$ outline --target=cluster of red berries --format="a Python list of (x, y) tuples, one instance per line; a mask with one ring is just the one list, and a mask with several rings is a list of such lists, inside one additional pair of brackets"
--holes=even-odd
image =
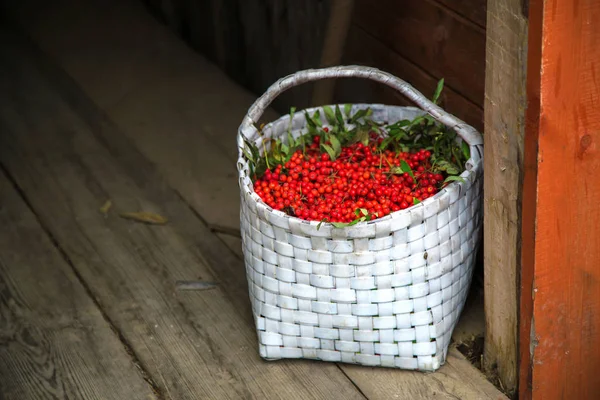
[[(356, 209), (368, 210), (369, 219), (380, 218), (393, 212), (407, 208), (437, 193), (443, 183), (443, 175), (431, 173), (430, 152), (425, 150), (408, 153), (397, 153), (389, 150), (381, 151), (377, 148), (382, 139), (372, 139), (368, 146), (358, 143), (344, 147), (339, 157), (333, 162), (327, 153), (321, 154), (319, 150), (320, 137), (316, 136), (304, 152), (296, 151), (288, 162), (264, 173), (254, 184), (254, 190), (266, 204), (275, 209), (306, 220), (348, 223), (357, 219)], [(400, 166), (403, 160), (410, 168), (411, 172), (402, 172)]]

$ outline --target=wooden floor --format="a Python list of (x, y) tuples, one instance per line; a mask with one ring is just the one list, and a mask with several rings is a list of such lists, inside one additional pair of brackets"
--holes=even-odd
[[(27, 0), (8, 9), (10, 21), (0, 24), (0, 312), (0, 398), (20, 400), (37, 399), (299, 399), (498, 399), (505, 398), (454, 348), (445, 367), (433, 374), (297, 360), (269, 362), (259, 359), (240, 249), (237, 182), (235, 172), (235, 133), (242, 116), (254, 97), (228, 80), (220, 71), (182, 44), (132, 0), (41, 2), (37, 9)], [(169, 218), (166, 226), (148, 225), (118, 217), (121, 212), (153, 211)], [(199, 292), (177, 292), (174, 282), (193, 279), (218, 281), (218, 289)], [(99, 210), (109, 199), (112, 205), (106, 214)]]

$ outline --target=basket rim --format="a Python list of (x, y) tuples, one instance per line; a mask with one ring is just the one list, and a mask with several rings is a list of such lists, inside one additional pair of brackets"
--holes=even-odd
[[(321, 225), (331, 226), (331, 229), (342, 230), (349, 230), (368, 225), (372, 225), (392, 219), (401, 217), (416, 210), (427, 206), (453, 190), (461, 190), (464, 183), (456, 181), (451, 182), (432, 197), (427, 198), (419, 203), (402, 210), (394, 211), (387, 215), (373, 220), (359, 222), (351, 226), (335, 227), (329, 222), (307, 220), (289, 215), (281, 211), (274, 209), (263, 201), (256, 193), (253, 189), (253, 184), (250, 178), (245, 173), (248, 164), (243, 154), (241, 144), (242, 131), (238, 130), (238, 158), (237, 163), (238, 177), (240, 189), (252, 199), (256, 205), (260, 204), (265, 208), (267, 212), (314, 227)], [(480, 156), (479, 159), (470, 158), (466, 161), (471, 167), (464, 170), (459, 176), (466, 180), (473, 177), (472, 185), (477, 179), (476, 172), (483, 163), (483, 153), (479, 152)], [(390, 105), (379, 103), (352, 103), (352, 106), (365, 107), (378, 107), (408, 109), (427, 114), (424, 110), (413, 106), (406, 106)], [(332, 106), (343, 106), (343, 104), (331, 104), (297, 110), (295, 114), (300, 114), (305, 111), (322, 110), (323, 107)], [(284, 119), (289, 119), (289, 113), (270, 122), (263, 127), (263, 131), (270, 130), (274, 124)], [(484, 145), (470, 145), (472, 155), (474, 150)], [(329, 126), (324, 123), (323, 126)]]

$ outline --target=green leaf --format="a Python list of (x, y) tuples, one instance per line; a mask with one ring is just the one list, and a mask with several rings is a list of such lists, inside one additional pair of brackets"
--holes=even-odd
[(253, 156), (252, 155), (246, 146), (242, 148), (243, 153), (248, 160), (253, 162), (254, 160)]
[(389, 125), (385, 128), (388, 130), (391, 130), (400, 129), (407, 126), (411, 125), (412, 121), (405, 119), (403, 120), (397, 121), (396, 123)]
[(441, 159), (437, 161), (435, 166), (437, 170), (444, 171), (448, 174), (451, 175), (458, 175), (460, 171), (459, 170), (458, 166), (444, 159)]
[(311, 127), (316, 128), (316, 124), (315, 123), (308, 113), (309, 112), (304, 111), (305, 117), (307, 124), (307, 126)]
[(437, 104), (438, 101), (444, 86), (444, 79), (442, 78), (438, 83), (432, 99), (433, 104)]
[(456, 175), (460, 173), (459, 169), (454, 164), (450, 164), (450, 165), (446, 167), (446, 172), (451, 175)]
[(329, 106), (324, 106), (323, 109), (325, 116), (327, 120), (330, 125), (335, 125), (336, 123), (336, 118), (333, 109)]
[(359, 212), (363, 214), (361, 215), (367, 216), (368, 214), (368, 210), (364, 208), (363, 208), (358, 209), (361, 211)]
[(390, 143), (394, 140), (394, 138), (390, 136), (389, 136), (383, 140), (379, 147), (382, 150), (386, 149)]
[(465, 142), (463, 141), (461, 144), (461, 149), (463, 154), (465, 158), (465, 160), (469, 160), (471, 158), (470, 153), (470, 149), (469, 145)]
[(295, 112), (296, 108), (291, 106), (289, 116), (290, 114), (290, 119), (288, 127), (288, 134), (291, 134), (292, 125), (293, 119)]
[(337, 106), (336, 104), (335, 111), (335, 116), (337, 120), (338, 125), (340, 128), (340, 130), (344, 130), (345, 124), (343, 116), (341, 111), (338, 104)]
[(322, 125), (322, 123), (320, 117), (320, 111), (318, 110), (317, 109), (313, 115), (313, 120), (317, 126), (321, 127)]
[(285, 155), (287, 156), (290, 152), (290, 148), (284, 143), (281, 143), (281, 152)]
[(344, 113), (347, 117), (351, 117), (350, 116), (352, 105), (350, 104), (345, 104), (344, 107)]
[(464, 178), (463, 178), (460, 176), (455, 175), (453, 176), (449, 176), (445, 179), (443, 183), (446, 183), (454, 181), (463, 182), (465, 182)]
[(331, 222), (332, 225), (337, 228), (341, 228), (346, 227), (350, 225), (350, 223), (343, 223), (335, 222)]
[(455, 146), (453, 146), (452, 149), (452, 155), (453, 155), (455, 159), (457, 164), (462, 171), (463, 168), (463, 162), (462, 157), (463, 155), (459, 148)]
[(314, 120), (310, 117), (308, 113), (305, 110), (305, 118), (307, 125), (308, 130), (310, 135), (315, 135), (318, 133), (317, 130), (317, 125)]
[(355, 143), (360, 142), (364, 144), (368, 144), (369, 138), (368, 130), (366, 130), (363, 126), (359, 126), (361, 127), (358, 127), (355, 134), (354, 133), (354, 138), (351, 143)]
[(324, 222), (327, 222), (327, 219), (325, 218), (321, 220), (317, 226), (317, 230), (319, 230)]
[[(409, 129), (414, 127), (418, 125), (425, 120), (425, 116), (423, 115), (421, 115), (412, 120), (409, 126)], [(413, 131), (412, 133), (414, 133)]]
[(439, 138), (436, 138), (435, 141), (433, 150), (433, 154), (437, 157), (438, 153), (439, 155), (441, 142), (439, 139)]
[(409, 165), (405, 160), (401, 160), (401, 163), (400, 167), (402, 171), (409, 174), (416, 183), (416, 179), (412, 170)]
[(332, 147), (326, 144), (321, 144), (321, 146), (327, 153), (332, 161), (336, 159), (337, 158), (335, 152)]
[(413, 198), (413, 205), (419, 204), (421, 202), (418, 198), (414, 197)]
[(329, 138), (333, 149), (336, 156), (335, 158), (336, 158), (341, 154), (342, 148), (340, 141), (334, 135), (330, 135)]
[(255, 169), (255, 173), (258, 178), (262, 177), (266, 171), (267, 167), (266, 163), (262, 162), (259, 162)]
[(351, 124), (352, 123), (356, 123), (360, 118), (362, 118), (367, 115), (367, 110), (363, 109), (359, 109), (350, 119)]

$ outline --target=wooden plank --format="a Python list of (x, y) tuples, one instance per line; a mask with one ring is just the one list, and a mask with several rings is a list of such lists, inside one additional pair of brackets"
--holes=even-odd
[(484, 240), (488, 245), (484, 247), (486, 332), (484, 360), (485, 369), (510, 394), (515, 392), (517, 384), (517, 341), (520, 240), (520, 196), (522, 173), (524, 123), (526, 102), (524, 89), (526, 72), (523, 66), (527, 50), (527, 18), (522, 15), (521, 0), (513, 0), (506, 2), (488, 2), (488, 12), (486, 60), (485, 136), (484, 157), (485, 178), (484, 183)]
[(524, 312), (532, 312), (521, 317), (531, 322), (521, 333), (531, 339), (521, 345), (531, 352), (521, 367), (522, 374), (528, 377), (520, 386), (521, 399), (547, 399), (556, 398), (595, 399), (600, 391), (600, 381), (596, 378), (600, 364), (600, 271), (597, 264), (600, 259), (600, 208), (597, 203), (600, 192), (600, 151), (600, 81), (600, 32), (597, 27), (600, 17), (600, 3), (592, 0), (581, 0), (577, 2), (563, 1), (547, 2), (535, 1), (530, 4), (530, 44), (527, 95), (531, 106), (527, 113), (526, 148), (526, 178), (535, 187), (524, 192), (524, 207), (533, 208), (534, 221), (523, 226), (523, 247), (530, 249), (523, 257), (523, 272), (531, 286), (522, 290)]
[(534, 7), (530, 9), (528, 22), (527, 78), (526, 85), (527, 107), (526, 111), (523, 170), (521, 228), (521, 240), (522, 244), (521, 259), (520, 293), (518, 334), (519, 344), (519, 358), (518, 363), (519, 383), (518, 390), (520, 399), (527, 400), (532, 399), (532, 382), (533, 366), (532, 335), (535, 341), (535, 334), (533, 322), (533, 301), (535, 296), (534, 287), (535, 241), (537, 202), (537, 167), (540, 115), (540, 102), (542, 47), (542, 27), (543, 19), (539, 6), (534, 3)]
[[(355, 64), (373, 66), (387, 71), (409, 82), (424, 94), (433, 94), (439, 80), (428, 72), (422, 69), (388, 47), (361, 28), (355, 25), (350, 28), (343, 60), (344, 64)], [(336, 102), (355, 102), (359, 103), (368, 102), (404, 105), (414, 105), (404, 97), (384, 85), (356, 80), (340, 80), (337, 84), (337, 91)], [(470, 101), (447, 85), (441, 97), (441, 104), (446, 109), (480, 130), (483, 130), (483, 110), (481, 106)]]
[[(441, 386), (445, 389), (440, 389), (440, 384), (436, 379), (442, 379), (435, 375), (431, 376), (403, 371), (390, 371), (384, 372), (380, 369), (370, 369), (358, 368), (350, 369), (346, 366), (342, 366), (346, 374), (351, 377), (355, 384), (370, 398), (379, 398), (386, 399), (397, 395), (401, 398), (412, 399), (415, 392), (426, 396), (432, 396), (446, 390), (454, 395), (461, 396), (465, 393), (464, 399), (502, 398), (501, 393), (497, 390), (454, 349), (453, 358), (444, 369), (449, 369), (442, 381)], [(172, 151), (155, 162), (160, 171), (171, 170), (170, 176), (186, 176), (177, 168), (187, 162), (186, 157), (196, 157), (193, 153)], [(199, 210), (198, 195), (197, 191), (203, 188), (187, 178), (169, 181), (193, 207)], [(228, 289), (239, 293), (244, 292), (247, 284), (243, 272), (239, 271), (233, 272), (217, 270), (220, 278), (228, 280)], [(132, 95), (128, 104), (135, 105), (134, 111), (137, 107), (147, 107), (148, 99), (156, 97), (171, 98), (177, 95), (177, 91), (170, 92), (169, 96), (163, 97), (164, 93), (155, 87), (138, 93), (139, 97)], [(153, 112), (139, 113), (138, 117), (144, 126), (155, 126), (155, 119), (167, 121), (174, 116), (167, 114), (162, 115), (156, 107)], [(150, 142), (160, 140), (160, 135), (148, 135), (145, 146), (153, 146), (159, 149), (161, 142), (155, 143)], [(473, 377), (466, 380), (467, 387), (461, 385), (457, 385), (454, 379), (468, 372)], [(233, 207), (230, 200), (220, 194), (221, 203), (223, 208)], [(235, 244), (235, 239), (230, 237), (225, 239), (233, 249), (239, 252), (240, 247)], [(123, 107), (115, 115), (120, 119), (128, 113), (128, 109)], [(183, 135), (179, 147), (189, 147)], [(405, 394), (398, 389), (402, 386), (409, 388)], [(220, 260), (218, 254), (215, 258), (215, 264), (219, 265)], [(224, 130), (215, 130), (216, 134), (225, 134)], [(121, 124), (122, 126), (135, 127), (136, 124)], [(222, 161), (215, 161), (217, 166), (224, 165)], [(182, 80), (181, 87), (186, 86)], [(363, 385), (367, 385), (367, 389), (363, 389)], [(247, 307), (243, 302), (240, 306)], [(193, 137), (186, 139), (194, 141)], [(225, 238), (225, 234), (220, 237)]]
[[(353, 399), (363, 397), (334, 364), (304, 362), (264, 363), (256, 352), (256, 338), (245, 289), (229, 288), (227, 280), (220, 280), (220, 287), (209, 292), (174, 293), (174, 281), (181, 279), (217, 279), (207, 262), (223, 276), (234, 273), (243, 278), (243, 264), (228, 251), (224, 245), (201, 224), (187, 204), (161, 182), (147, 161), (139, 163), (140, 155), (127, 145), (124, 135), (106, 122), (97, 110), (93, 111), (87, 99), (63, 76), (57, 73), (16, 36), (3, 31), (0, 37), (0, 63), (3, 73), (0, 79), (0, 120), (3, 134), (0, 139), (0, 158), (38, 214), (43, 224), (56, 239), (109, 317), (167, 398), (179, 399), (214, 398), (322, 398), (334, 393)], [(163, 213), (171, 219), (167, 226), (150, 226), (119, 218), (119, 212), (141, 210)], [(108, 198), (112, 199), (114, 206), (106, 219), (97, 209)], [(213, 247), (212, 252), (199, 252), (209, 246)]]
[(387, 369), (366, 368), (357, 366), (344, 366), (344, 370), (365, 395), (368, 399), (400, 399), (404, 400), (427, 399), (447, 399), (476, 400), (484, 399), (507, 400), (505, 396), (486, 380), (483, 374), (476, 370), (455, 348), (448, 352), (447, 365), (434, 373), (425, 375)]
[[(354, 0), (333, 0), (331, 3), (331, 9), (329, 13), (329, 18), (327, 22), (327, 30), (324, 39), (319, 67), (330, 67), (340, 65), (349, 28), (351, 24), (354, 4)], [(318, 105), (332, 104), (335, 90), (335, 80), (328, 79), (317, 82), (314, 86), (311, 104)]]
[[(228, 297), (245, 316), (249, 317), (245, 275), (240, 260), (227, 251), (221, 243), (215, 243), (211, 236), (202, 236), (197, 233), (199, 228), (194, 226), (185, 234), (193, 245), (200, 248), (204, 257), (212, 267), (217, 278), (222, 282), (222, 286), (227, 292)], [(374, 369), (370, 372), (353, 372), (356, 377), (355, 384), (371, 379), (381, 388), (374, 392), (373, 398), (394, 398), (405, 398), (402, 392), (398, 392), (398, 385), (407, 386), (411, 388), (407, 393), (422, 391), (431, 395), (439, 392), (438, 375), (426, 375), (404, 371), (388, 371), (385, 377), (381, 369)], [(128, 141), (113, 129), (98, 129), (95, 133), (117, 159), (120, 164), (126, 166), (129, 176), (148, 190), (152, 189), (155, 197), (163, 198), (167, 195), (153, 188), (152, 179), (156, 179), (147, 171), (151, 168), (146, 160), (142, 158), (136, 150), (128, 145)], [(474, 374), (473, 380), (467, 380), (475, 386), (455, 388), (456, 383), (450, 379), (442, 385), (451, 393), (472, 393), (472, 398), (486, 398), (485, 393), (499, 394), (482, 376), (467, 363), (468, 369), (453, 366), (453, 361), (443, 368)], [(197, 197), (193, 191), (195, 186), (186, 186), (182, 179), (176, 189), (192, 206), (197, 209)], [(85, 115), (90, 114), (88, 101), (77, 96), (71, 101), (71, 106), (86, 109)], [(190, 223), (186, 217), (177, 220), (177, 227), (185, 231), (185, 225)], [(154, 113), (148, 113), (143, 121), (148, 126), (153, 126)], [(132, 97), (132, 102), (142, 103), (146, 100), (141, 95), (148, 95), (149, 91), (141, 93), (139, 98)], [(69, 85), (53, 75), (52, 80), (65, 88)], [(88, 123), (93, 126), (103, 126), (104, 122), (93, 119)], [(161, 164), (156, 165), (161, 169), (175, 160), (164, 160), (165, 165)], [(170, 216), (177, 213), (173, 210), (168, 213)], [(172, 157), (178, 156), (175, 152), (171, 152)], [(420, 389), (421, 385), (427, 389)], [(458, 372), (451, 375), (457, 376)]]
[[(176, 187), (185, 182), (196, 186), (194, 193), (198, 211), (208, 223), (239, 228), (239, 195), (235, 165), (237, 158), (236, 133), (245, 113), (256, 97), (234, 83), (215, 67), (182, 43), (173, 33), (153, 19), (141, 5), (130, 1), (117, 2), (108, 8), (102, 2), (52, 3), (25, 0), (14, 4), (11, 13), (27, 30), (46, 52), (52, 55), (98, 105), (110, 113), (112, 118), (134, 141), (137, 147), (152, 161), (166, 166), (160, 171)], [(279, 116), (269, 108), (264, 117), (271, 121)], [(43, 19), (39, 14), (52, 16), (51, 23)], [(148, 123), (147, 115), (153, 115), (152, 123)], [(223, 207), (223, 201), (227, 202), (228, 207)]]
[(485, 31), (477, 26), (467, 23), (436, 3), (427, 1), (414, 0), (399, 2), (391, 0), (370, 1), (366, 0), (356, 0), (355, 23), (381, 41), (387, 46), (436, 77), (444, 77), (448, 85), (476, 104), (482, 104), (484, 96), (485, 54)]
[(132, 399), (146, 400), (159, 398), (159, 393), (154, 393), (151, 381), (144, 381), (143, 372), (126, 343), (122, 343), (69, 266), (3, 173), (0, 171), (0, 277), (0, 397), (7, 400), (42, 398), (64, 399), (73, 398)]
[(400, 3), (390, 0), (374, 1), (358, 0), (356, 4), (355, 23), (402, 56), (437, 77), (445, 78), (448, 85), (476, 104), (483, 104), (485, 33), (481, 28), (476, 28), (460, 20), (435, 3), (413, 0)]
[[(293, 1), (267, 0), (237, 0), (239, 11), (239, 21), (230, 21), (234, 24), (241, 23), (243, 27), (242, 36), (246, 56), (243, 72), (246, 78), (245, 86), (258, 95), (279, 78), (303, 69), (313, 68), (319, 64), (332, 1), (313, 1), (309, 0)], [(273, 106), (279, 113), (287, 113), (290, 107), (305, 108), (311, 105), (311, 95), (315, 84), (311, 83), (294, 88), (284, 93), (274, 101)]]
[(239, 257), (240, 260), (243, 260), (242, 243), (241, 238), (227, 234), (217, 233), (217, 235), (234, 254)]
[(487, 0), (427, 0), (430, 1), (435, 1), (443, 5), (454, 12), (474, 23), (482, 28), (485, 28), (487, 15)]

